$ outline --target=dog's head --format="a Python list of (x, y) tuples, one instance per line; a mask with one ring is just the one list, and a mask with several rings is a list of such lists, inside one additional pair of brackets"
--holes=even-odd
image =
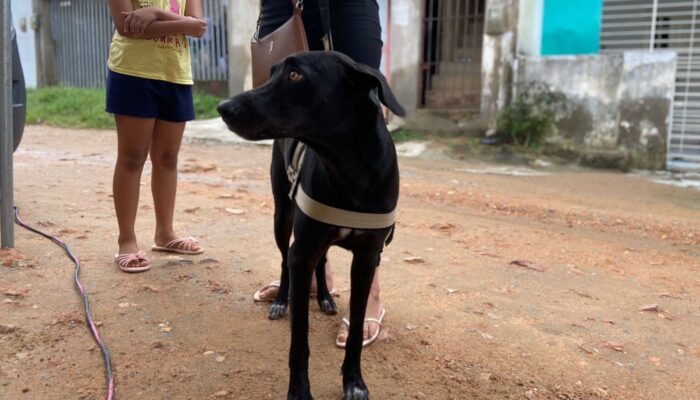
[(318, 52), (301, 53), (288, 57), (273, 67), (269, 81), (256, 89), (242, 93), (220, 104), (217, 110), (230, 129), (245, 139), (252, 140), (328, 135), (341, 130), (343, 126), (351, 126), (355, 118), (367, 117), (367, 112), (374, 110), (379, 114), (379, 105), (376, 98), (396, 115), (404, 116), (405, 112), (394, 96), (385, 79), (381, 73), (365, 65), (355, 62), (345, 55), (335, 52)]

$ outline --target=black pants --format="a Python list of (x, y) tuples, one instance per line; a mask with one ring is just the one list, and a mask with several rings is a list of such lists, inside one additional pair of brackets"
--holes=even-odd
[[(357, 62), (363, 63), (375, 69), (380, 68), (382, 46), (379, 8), (376, 0), (329, 0), (331, 22), (334, 50), (345, 54)], [(261, 15), (261, 22), (259, 36), (263, 37), (272, 32), (289, 19), (293, 13), (292, 0), (261, 0), (262, 4)], [(303, 19), (310, 50), (323, 50), (323, 44), (321, 40), (323, 33), (318, 0), (304, 0)]]

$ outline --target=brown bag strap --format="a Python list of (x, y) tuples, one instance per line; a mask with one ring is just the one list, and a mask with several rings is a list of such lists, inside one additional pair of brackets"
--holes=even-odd
[[(302, 0), (291, 0), (291, 2), (295, 15), (300, 17), (303, 11), (304, 5)], [(254, 41), (257, 41), (259, 39), (259, 35), (261, 23), (262, 15), (262, 0), (260, 0), (260, 10), (258, 19), (256, 25), (256, 29), (253, 38)]]

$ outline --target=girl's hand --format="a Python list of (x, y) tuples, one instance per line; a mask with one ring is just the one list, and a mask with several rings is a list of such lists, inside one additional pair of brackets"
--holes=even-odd
[(207, 27), (207, 22), (203, 19), (199, 19), (191, 17), (188, 17), (186, 30), (184, 33), (188, 36), (199, 38), (203, 36), (206, 31)]
[(143, 35), (148, 25), (158, 19), (157, 9), (150, 7), (146, 8), (142, 8), (127, 12), (122, 13), (125, 17), (123, 25), (124, 27), (124, 32), (130, 36), (139, 37)]

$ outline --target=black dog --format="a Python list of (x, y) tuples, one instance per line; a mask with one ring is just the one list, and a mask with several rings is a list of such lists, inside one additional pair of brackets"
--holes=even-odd
[[(308, 375), (308, 327), (309, 297), (312, 273), (315, 269), (318, 277), (318, 303), (325, 312), (333, 314), (337, 310), (325, 284), (324, 269), (325, 257), (330, 246), (337, 245), (352, 252), (350, 313), (351, 319), (343, 368), (344, 399), (369, 399), (369, 394), (362, 377), (360, 366), (366, 305), (375, 270), (380, 262), (380, 252), (393, 235), (393, 225), (379, 229), (352, 229), (320, 222), (307, 216), (288, 196), (292, 187), (286, 172), (296, 144), (299, 140), (307, 146), (299, 179), (304, 192), (317, 201), (340, 209), (364, 213), (388, 213), (396, 208), (399, 191), (399, 174), (394, 144), (386, 129), (379, 101), (400, 117), (405, 113), (380, 73), (339, 53), (327, 52), (308, 52), (289, 57), (274, 67), (269, 81), (257, 89), (243, 93), (219, 105), (218, 111), (231, 130), (247, 140), (275, 139), (271, 165), (271, 174), (275, 208), (274, 226), (276, 242), (283, 256), (280, 292), (268, 315), (274, 320), (284, 315), (288, 297), (291, 301), (291, 321), (292, 335), (289, 359), (290, 375), (288, 399), (312, 399)], [(288, 247), (293, 229), (295, 241)]]

